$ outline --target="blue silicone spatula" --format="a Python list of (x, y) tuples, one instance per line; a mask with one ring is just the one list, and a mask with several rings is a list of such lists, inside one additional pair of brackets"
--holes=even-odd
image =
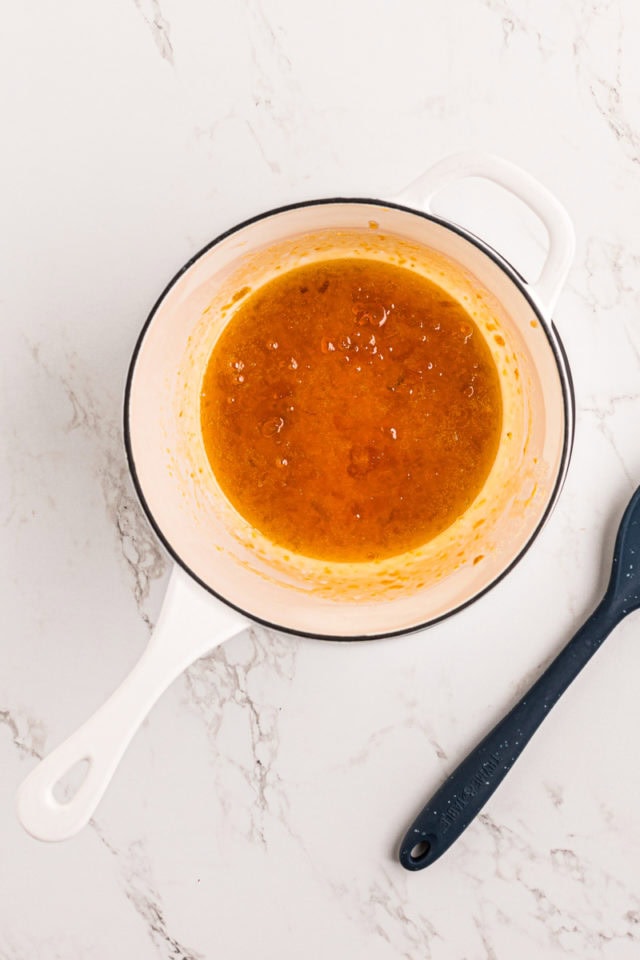
[(411, 871), (421, 870), (433, 863), (451, 846), (479, 813), (509, 771), (549, 712), (616, 625), (630, 613), (640, 607), (640, 487), (632, 498), (623, 516), (616, 539), (610, 580), (602, 600), (585, 623), (523, 697), (460, 764), (431, 798), (415, 820), (402, 841), (399, 856), (402, 866)]

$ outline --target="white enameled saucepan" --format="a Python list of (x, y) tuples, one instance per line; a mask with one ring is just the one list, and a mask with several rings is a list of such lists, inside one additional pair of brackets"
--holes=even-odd
[[(36, 767), (19, 790), (18, 813), (24, 828), (36, 838), (53, 841), (71, 837), (89, 820), (140, 722), (173, 679), (195, 660), (254, 621), (285, 631), (322, 638), (353, 640), (401, 634), (432, 624), (477, 599), (508, 572), (532, 543), (558, 497), (570, 456), (574, 414), (568, 366), (551, 318), (572, 258), (574, 239), (570, 219), (555, 198), (532, 177), (506, 161), (489, 155), (463, 154), (441, 161), (392, 202), (362, 198), (308, 201), (264, 213), (227, 231), (194, 257), (170, 283), (154, 307), (139, 338), (131, 365), (125, 400), (125, 434), (131, 472), (148, 519), (175, 562), (162, 612), (147, 650), (119, 689), (83, 726)], [(199, 425), (201, 380), (214, 343), (233, 315), (235, 294), (247, 286), (254, 290), (280, 272), (316, 261), (346, 256), (377, 258), (393, 263), (413, 262), (415, 268), (447, 290), (467, 308), (491, 349), (502, 382), (503, 420), (499, 450), (483, 489), (468, 509), (449, 528), (421, 548), (377, 563), (329, 563), (300, 556), (274, 545), (236, 513), (219, 488), (206, 456)], [(549, 237), (546, 259), (538, 281), (526, 283), (504, 258), (468, 231), (431, 213), (431, 199), (441, 187), (468, 176), (489, 179), (521, 199), (542, 221)], [(85, 778), (67, 803), (57, 800), (53, 787), (81, 761), (85, 761)]]

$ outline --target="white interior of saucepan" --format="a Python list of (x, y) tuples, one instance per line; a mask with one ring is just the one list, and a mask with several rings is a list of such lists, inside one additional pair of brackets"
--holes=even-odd
[[(168, 546), (183, 565), (216, 594), (257, 618), (294, 631), (327, 636), (372, 636), (405, 630), (446, 615), (489, 587), (518, 557), (537, 530), (554, 495), (565, 458), (566, 409), (562, 382), (550, 338), (525, 296), (501, 266), (476, 245), (448, 227), (411, 212), (372, 203), (341, 201), (306, 205), (272, 214), (242, 227), (208, 249), (172, 284), (157, 308), (140, 343), (130, 382), (128, 417), (130, 453), (135, 476), (145, 505)], [(435, 281), (462, 302), (487, 340), (502, 380), (503, 424), (499, 453), (484, 487), (470, 508), (439, 536), (415, 551), (370, 564), (330, 563), (303, 557), (274, 545), (239, 516), (220, 490), (205, 453), (200, 430), (199, 407), (202, 377), (213, 346), (243, 298), (278, 273), (311, 262), (345, 255), (380, 259), (414, 269)]]

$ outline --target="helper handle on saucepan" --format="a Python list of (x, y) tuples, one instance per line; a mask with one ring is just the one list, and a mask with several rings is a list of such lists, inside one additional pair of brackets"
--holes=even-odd
[(586, 622), (523, 697), (462, 762), (433, 796), (416, 819), (405, 836), (399, 854), (402, 865), (409, 870), (420, 870), (434, 862), (449, 848), (476, 816), (497, 788), (551, 709), (616, 625), (630, 612), (640, 607), (640, 488), (626, 510), (617, 536), (610, 581), (604, 598)]
[[(241, 632), (248, 622), (234, 611), (211, 596), (176, 565), (173, 571), (158, 623), (146, 650), (124, 682), (87, 722), (41, 762), (24, 781), (18, 792), (18, 816), (24, 828), (35, 838), (48, 841), (60, 841), (75, 835), (91, 818), (128, 744), (153, 705), (173, 680), (194, 661), (230, 637)], [(60, 780), (82, 761), (89, 762), (85, 777), (73, 796), (66, 802), (56, 798), (53, 790)]]
[(553, 194), (532, 176), (514, 164), (495, 155), (478, 152), (465, 152), (448, 157), (439, 162), (408, 186), (397, 199), (410, 205), (423, 208), (430, 213), (432, 200), (437, 193), (452, 182), (473, 177), (486, 179), (502, 187), (517, 197), (530, 208), (545, 226), (548, 237), (548, 247), (547, 256), (538, 280), (531, 284), (531, 289), (545, 316), (551, 317), (565, 282), (575, 249), (575, 235), (571, 221), (566, 211)]

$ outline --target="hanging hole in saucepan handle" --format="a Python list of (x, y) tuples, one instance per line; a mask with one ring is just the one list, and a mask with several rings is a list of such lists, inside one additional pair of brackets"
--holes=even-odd
[(550, 191), (529, 174), (514, 164), (495, 155), (478, 152), (465, 152), (444, 158), (411, 183), (393, 199), (398, 202), (432, 214), (432, 200), (438, 192), (456, 181), (471, 178), (485, 179), (501, 187), (521, 200), (537, 217), (545, 228), (548, 240), (546, 258), (538, 279), (530, 285), (531, 292), (546, 317), (550, 319), (566, 280), (575, 249), (575, 236), (572, 223), (565, 209)]
[(59, 778), (52, 788), (53, 799), (59, 804), (63, 806), (71, 801), (77, 793), (86, 779), (89, 773), (91, 765), (91, 758), (86, 756), (75, 762), (68, 771)]

